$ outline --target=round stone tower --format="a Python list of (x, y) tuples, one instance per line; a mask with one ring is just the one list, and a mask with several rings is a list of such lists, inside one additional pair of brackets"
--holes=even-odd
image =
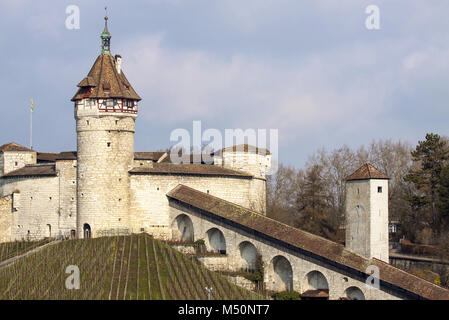
[(77, 234), (79, 238), (86, 237), (94, 237), (122, 232), (130, 232), (130, 180), (128, 172), (132, 167), (134, 156), (134, 143), (135, 121), (137, 114), (138, 103), (141, 99), (131, 86), (121, 69), (121, 56), (117, 55), (113, 57), (110, 51), (110, 41), (111, 37), (106, 23), (109, 18), (105, 17), (105, 27), (101, 36), (102, 50), (88, 74), (78, 85), (79, 89), (72, 99), (75, 104), (75, 113), (77, 136)]

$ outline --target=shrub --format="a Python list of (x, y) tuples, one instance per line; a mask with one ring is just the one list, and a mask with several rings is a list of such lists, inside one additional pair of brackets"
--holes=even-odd
[(271, 297), (275, 300), (301, 300), (300, 293), (295, 291), (282, 291), (284, 292), (279, 292), (272, 295)]

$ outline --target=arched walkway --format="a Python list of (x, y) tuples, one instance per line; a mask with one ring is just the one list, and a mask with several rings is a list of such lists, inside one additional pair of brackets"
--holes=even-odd
[(271, 278), (273, 282), (270, 288), (275, 291), (293, 291), (293, 272), (292, 267), (288, 259), (283, 256), (278, 255), (273, 258), (270, 267), (270, 272), (272, 272)]
[(351, 300), (365, 300), (365, 297), (363, 292), (358, 287), (352, 286), (353, 287), (348, 287), (345, 291), (346, 298), (347, 298)]
[(194, 230), (192, 221), (187, 215), (183, 214), (177, 216), (174, 222), (174, 225), (172, 229), (173, 231), (173, 240), (187, 242), (193, 242), (194, 240)]
[(83, 230), (84, 238), (91, 238), (91, 228), (89, 224), (85, 223), (83, 227)]
[(255, 246), (250, 242), (248, 241), (244, 241), (239, 244), (240, 257), (241, 257), (243, 264), (243, 268), (251, 270), (255, 270), (256, 266), (257, 254), (257, 250)]
[(214, 251), (219, 253), (226, 254), (226, 242), (225, 238), (223, 234), (220, 230), (216, 228), (212, 228), (207, 231), (207, 236), (210, 248)]

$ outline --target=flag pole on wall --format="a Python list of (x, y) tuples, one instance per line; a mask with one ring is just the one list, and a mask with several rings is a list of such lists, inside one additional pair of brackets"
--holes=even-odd
[(32, 117), (34, 109), (34, 102), (32, 98), (31, 99), (30, 103), (31, 101), (30, 117), (30, 149), (32, 149)]

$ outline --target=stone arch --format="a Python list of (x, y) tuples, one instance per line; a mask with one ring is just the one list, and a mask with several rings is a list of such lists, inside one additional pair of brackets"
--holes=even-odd
[(277, 291), (293, 291), (293, 271), (292, 266), (288, 259), (281, 255), (277, 255), (271, 260), (270, 267), (269, 271), (272, 272), (271, 278), (273, 282), (272, 285), (272, 290)]
[(242, 262), (243, 268), (251, 270), (255, 270), (258, 253), (258, 252), (255, 246), (250, 242), (248, 241), (244, 241), (239, 244), (239, 249), (240, 255)]
[(351, 300), (365, 300), (365, 296), (361, 289), (355, 286), (350, 286), (352, 287), (348, 287), (345, 291), (345, 297)]
[(91, 238), (92, 233), (91, 232), (91, 228), (89, 224), (85, 223), (83, 226), (83, 232), (84, 238)]
[(226, 241), (223, 232), (216, 228), (212, 228), (207, 231), (207, 237), (210, 248), (214, 251), (219, 253), (226, 254)]
[(307, 290), (329, 290), (329, 285), (327, 280), (325, 276), (319, 271), (315, 270), (310, 272), (306, 275)]
[(172, 230), (173, 230), (173, 235), (172, 233), (173, 240), (187, 242), (193, 242), (194, 240), (194, 230), (193, 223), (190, 217), (184, 214), (180, 214), (175, 218), (174, 223)]

